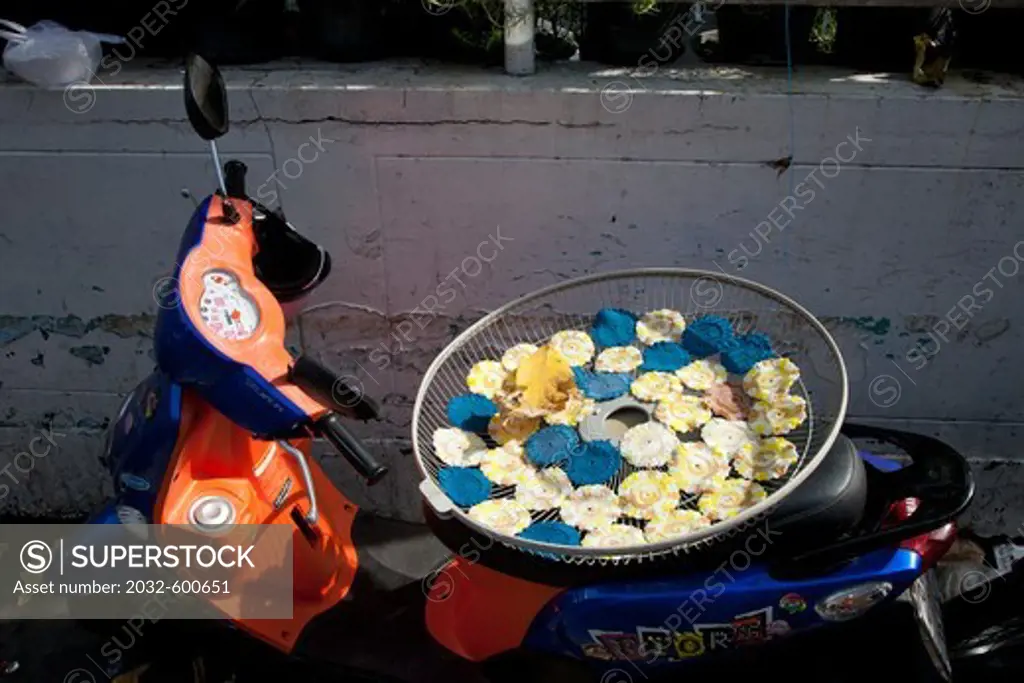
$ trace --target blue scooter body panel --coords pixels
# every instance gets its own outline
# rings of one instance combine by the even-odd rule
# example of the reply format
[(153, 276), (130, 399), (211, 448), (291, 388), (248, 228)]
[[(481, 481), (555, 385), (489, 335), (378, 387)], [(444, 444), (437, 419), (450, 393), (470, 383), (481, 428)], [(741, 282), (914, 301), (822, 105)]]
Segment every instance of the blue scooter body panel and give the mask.
[(814, 606), (833, 593), (869, 582), (888, 582), (893, 586), (887, 599), (895, 599), (921, 574), (921, 558), (915, 552), (899, 549), (882, 549), (863, 556), (833, 574), (800, 580), (777, 580), (768, 575), (765, 565), (758, 564), (753, 552), (738, 550), (717, 569), (668, 579), (599, 584), (567, 591), (556, 598), (537, 616), (524, 642), (525, 648), (590, 661), (597, 670), (656, 670), (726, 653), (734, 648), (766, 643), (827, 624), (815, 611)]
[(126, 398), (115, 424), (111, 426), (108, 466), (113, 474), (116, 491), (115, 500), (96, 513), (89, 521), (93, 524), (118, 523), (117, 507), (125, 507), (137, 510), (148, 524), (153, 522), (153, 511), (162, 482), (168, 471), (178, 438), (182, 412), (182, 389), (165, 374), (157, 370), (139, 384)]

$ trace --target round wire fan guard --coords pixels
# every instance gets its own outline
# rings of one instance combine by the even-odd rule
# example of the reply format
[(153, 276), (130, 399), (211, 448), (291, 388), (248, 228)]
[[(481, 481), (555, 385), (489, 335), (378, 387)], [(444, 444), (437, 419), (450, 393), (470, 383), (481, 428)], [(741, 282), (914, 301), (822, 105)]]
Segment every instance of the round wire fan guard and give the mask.
[[(557, 284), (524, 296), (483, 317), (451, 342), (429, 366), (418, 393), (413, 412), (413, 441), (417, 464), (424, 479), (419, 489), (440, 517), (456, 517), (461, 523), (508, 546), (560, 561), (584, 563), (637, 560), (683, 550), (689, 551), (731, 536), (766, 514), (810, 476), (836, 440), (847, 408), (848, 379), (838, 346), (820, 321), (793, 300), (763, 285), (725, 274), (691, 269), (669, 268), (628, 270), (583, 277)], [(760, 482), (766, 497), (734, 516), (668, 540), (607, 547), (557, 545), (502, 533), (475, 521), (442, 491), (438, 474), (448, 466), (437, 457), (432, 436), (439, 429), (451, 427), (446, 411), (450, 399), (470, 392), (466, 380), (475, 363), (486, 360), (500, 361), (505, 350), (525, 342), (541, 347), (558, 331), (575, 330), (590, 334), (597, 311), (608, 308), (626, 310), (637, 316), (664, 308), (681, 313), (688, 326), (705, 315), (726, 318), (738, 336), (756, 332), (768, 335), (774, 355), (789, 358), (801, 369), (800, 378), (789, 392), (806, 400), (807, 418), (798, 428), (784, 435), (797, 449), (797, 460), (781, 478)], [(531, 513), (531, 522), (562, 520), (557, 508)], [(637, 468), (625, 461), (608, 486), (614, 489)], [(491, 486), (490, 499), (514, 497), (515, 486)], [(680, 494), (679, 508), (696, 509), (699, 495)], [(695, 433), (676, 435), (681, 441), (700, 440), (699, 428)], [(643, 529), (645, 521), (623, 518), (619, 522)], [(497, 446), (485, 435), (488, 447)], [(736, 382), (742, 378), (731, 375), (728, 380)], [(592, 360), (585, 369), (595, 370)], [(641, 341), (632, 342), (643, 350)]]

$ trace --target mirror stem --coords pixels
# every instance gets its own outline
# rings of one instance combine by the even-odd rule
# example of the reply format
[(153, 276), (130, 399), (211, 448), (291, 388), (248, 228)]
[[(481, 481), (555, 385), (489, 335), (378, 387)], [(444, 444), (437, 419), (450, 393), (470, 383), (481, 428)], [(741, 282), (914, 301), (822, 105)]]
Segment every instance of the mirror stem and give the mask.
[(210, 145), (220, 187), (221, 195), (223, 198), (223, 205), (224, 217), (228, 222), (233, 223), (238, 221), (239, 215), (228, 196), (224, 174), (220, 161), (216, 141), (211, 140)]
[(210, 140), (211, 150), (220, 188), (223, 196), (227, 197), (227, 190), (222, 167), (220, 161), (216, 141), (214, 140)]

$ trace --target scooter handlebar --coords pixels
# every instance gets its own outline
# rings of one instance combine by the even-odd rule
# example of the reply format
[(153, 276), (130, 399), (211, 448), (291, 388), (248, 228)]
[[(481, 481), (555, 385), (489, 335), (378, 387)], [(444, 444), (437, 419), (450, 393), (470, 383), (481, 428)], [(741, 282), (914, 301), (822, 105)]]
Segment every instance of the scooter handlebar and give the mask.
[(336, 450), (344, 456), (356, 470), (362, 476), (367, 480), (368, 485), (375, 485), (388, 471), (387, 467), (370, 454), (360, 440), (350, 433), (342, 422), (341, 417), (334, 413), (329, 413), (315, 423), (317, 431), (334, 446)]
[(339, 453), (345, 457), (370, 486), (377, 483), (388, 471), (343, 424), (341, 415), (366, 421), (379, 418), (379, 410), (375, 401), (352, 387), (333, 371), (307, 356), (297, 358), (289, 371), (289, 380), (330, 410), (314, 423), (315, 431), (329, 441)]
[(365, 421), (379, 419), (379, 408), (375, 401), (360, 390), (351, 386), (345, 379), (308, 356), (301, 356), (294, 361), (289, 373), (289, 380), (320, 403), (345, 416)]

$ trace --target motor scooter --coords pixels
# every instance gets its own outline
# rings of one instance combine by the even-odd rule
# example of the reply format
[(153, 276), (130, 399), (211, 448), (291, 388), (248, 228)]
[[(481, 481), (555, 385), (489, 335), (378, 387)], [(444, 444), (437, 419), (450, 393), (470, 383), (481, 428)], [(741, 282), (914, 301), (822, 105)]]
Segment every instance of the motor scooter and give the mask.
[[(957, 516), (969, 505), (975, 487), (964, 457), (932, 437), (847, 423), (814, 473), (765, 517), (705, 549), (630, 563), (565, 563), (498, 543), (425, 505), (426, 527), (394, 524), (361, 511), (337, 489), (309, 452), (312, 439), (324, 439), (372, 485), (389, 470), (346, 427), (346, 419), (375, 420), (378, 406), (314, 359), (287, 351), (282, 305), (300, 299), (328, 277), (331, 258), (283, 218), (247, 196), (244, 164), (232, 160), (221, 166), (215, 140), (228, 130), (227, 91), (217, 69), (195, 55), (186, 64), (185, 103), (193, 128), (210, 143), (221, 187), (199, 204), (184, 231), (172, 276), (161, 293), (154, 343), (158, 367), (126, 397), (109, 430), (106, 455), (116, 486), (116, 497), (90, 520), (93, 524), (150, 523), (212, 527), (235, 524), (285, 524), (293, 533), (294, 608), (291, 619), (234, 620), (232, 626), (282, 653), (359, 664), (370, 660), (373, 648), (387, 653), (375, 661), (404, 659), (414, 662), (400, 675), (407, 680), (437, 680), (441, 664), (467, 666), (495, 681), (528, 676), (542, 680), (640, 680), (721, 663), (782, 642), (796, 642), (811, 632), (864, 618), (917, 585), (955, 541)], [(911, 591), (928, 628), (921, 628), (939, 676), (948, 679), (950, 669), (932, 592)], [(854, 438), (871, 438), (903, 448), (912, 462), (907, 465), (857, 449)]]

